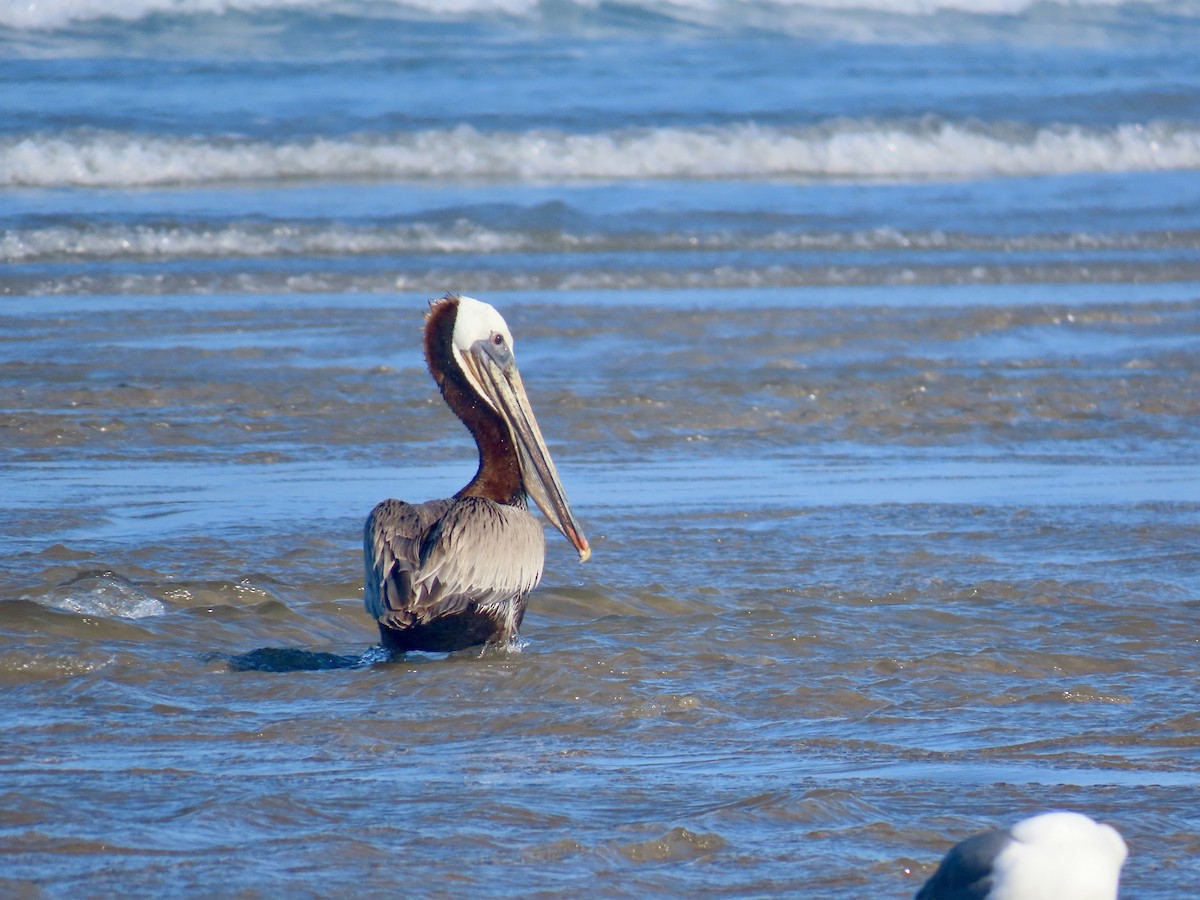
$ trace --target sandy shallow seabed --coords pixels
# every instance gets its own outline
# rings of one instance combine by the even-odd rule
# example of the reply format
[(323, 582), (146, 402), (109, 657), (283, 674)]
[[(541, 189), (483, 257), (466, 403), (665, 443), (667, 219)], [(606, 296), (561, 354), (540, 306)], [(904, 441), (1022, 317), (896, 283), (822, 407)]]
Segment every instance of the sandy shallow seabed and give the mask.
[(1028, 302), (1015, 295), (890, 305), (839, 294), (682, 294), (493, 296), (513, 327), (525, 381), (596, 555), (581, 567), (564, 541), (552, 539), (544, 586), (534, 598), (519, 650), (415, 658), (329, 671), (281, 673), (231, 671), (229, 659), (264, 646), (370, 659), (374, 633), (361, 608), (358, 533), (369, 506), (387, 494), (416, 499), (452, 492), (473, 470), (469, 438), (441, 404), (419, 358), (420, 296), (225, 297), (18, 301), (6, 308), (0, 346), (5, 514), (0, 531), (0, 652), (1, 886), (19, 896), (221, 890), (245, 896), (342, 892), (519, 895), (909, 895), (956, 838), (1045, 808), (1072, 807), (1118, 824), (1130, 843), (1127, 896), (1182, 897), (1194, 886), (1197, 833), (1198, 428), (1200, 308), (1194, 299), (1135, 299), (1128, 302)]

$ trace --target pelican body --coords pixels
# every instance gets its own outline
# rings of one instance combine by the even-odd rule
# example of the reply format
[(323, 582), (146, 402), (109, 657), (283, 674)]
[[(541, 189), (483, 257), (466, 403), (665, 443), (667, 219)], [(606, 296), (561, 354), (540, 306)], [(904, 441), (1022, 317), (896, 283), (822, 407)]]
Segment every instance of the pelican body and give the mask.
[(452, 651), (482, 644), (506, 644), (512, 642), (522, 622), (528, 595), (539, 583), (544, 565), (545, 537), (541, 524), (528, 510), (527, 497), (532, 497), (547, 519), (576, 548), (582, 562), (590, 556), (590, 547), (569, 506), (516, 367), (512, 335), (500, 314), (490, 305), (466, 296), (448, 295), (431, 303), (424, 330), (425, 361), (448, 406), (468, 428), (477, 443), (480, 464), (472, 480), (452, 497), (412, 504), (390, 498), (378, 504), (367, 519), (364, 535), (364, 600), (367, 611), (378, 621), (383, 646), (390, 651)]
[(1117, 900), (1120, 872), (1127, 855), (1126, 843), (1115, 829), (1076, 812), (1049, 812), (1020, 821), (1012, 827), (977, 834), (956, 844), (945, 856), (937, 870), (916, 895), (915, 900)]

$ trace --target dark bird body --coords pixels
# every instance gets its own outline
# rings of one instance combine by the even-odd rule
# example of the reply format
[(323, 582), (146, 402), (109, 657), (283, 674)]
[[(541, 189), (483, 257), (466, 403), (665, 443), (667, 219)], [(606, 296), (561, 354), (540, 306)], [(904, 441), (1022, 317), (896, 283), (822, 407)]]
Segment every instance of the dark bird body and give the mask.
[(987, 831), (963, 840), (950, 849), (935, 872), (917, 894), (915, 900), (1117, 900), (1120, 872), (1128, 853), (1123, 839), (1115, 829), (1075, 812), (1049, 812), (1020, 821), (1010, 828)]
[(365, 579), (364, 600), (368, 612), (378, 621), (383, 645), (394, 653), (412, 650), (451, 651), (486, 643), (505, 644), (513, 640), (523, 619), (528, 593), (540, 582), (545, 550), (543, 526), (528, 510), (527, 496), (532, 496), (547, 518), (576, 548), (584, 561), (591, 550), (572, 514), (524, 390), (512, 352), (512, 338), (503, 319), (492, 307), (471, 298), (450, 295), (432, 303), (425, 326), (425, 355), (430, 370), (446, 402), (472, 433), (479, 451), (479, 467), (473, 479), (453, 497), (412, 504), (390, 498), (378, 504), (367, 519), (364, 536)]

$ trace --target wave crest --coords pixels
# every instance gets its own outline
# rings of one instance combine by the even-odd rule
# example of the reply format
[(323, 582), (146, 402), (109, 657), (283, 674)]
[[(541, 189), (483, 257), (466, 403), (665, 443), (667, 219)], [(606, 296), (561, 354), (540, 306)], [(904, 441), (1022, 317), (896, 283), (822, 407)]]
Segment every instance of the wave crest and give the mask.
[(358, 226), (335, 222), (148, 223), (134, 226), (116, 224), (62, 225), (9, 229), (0, 233), (0, 262), (23, 264), (121, 260), (292, 259), (365, 256), (482, 256), (517, 253), (572, 254), (578, 259), (603, 254), (782, 252), (852, 253), (894, 250), (919, 252), (1038, 253), (1150, 252), (1200, 247), (1200, 232), (1179, 229), (1120, 233), (1052, 233), (1011, 236), (941, 231), (902, 231), (887, 227), (841, 232), (776, 229), (759, 232), (719, 230), (568, 231), (555, 227), (495, 228), (464, 218), (444, 225), (421, 222)]
[[(42, 0), (36, 3), (0, 4), (0, 26), (16, 30), (48, 31), (105, 19), (134, 22), (156, 16), (219, 17), (233, 13), (266, 14), (301, 11), (321, 15), (348, 15), (464, 21), (493, 16), (532, 20), (560, 21), (577, 16), (603, 15), (603, 5), (596, 0), (115, 0)], [(829, 16), (851, 19), (869, 14), (922, 20), (943, 13), (982, 17), (1023, 15), (1040, 6), (1084, 12), (1134, 6), (1144, 10), (1160, 9), (1182, 17), (1197, 15), (1196, 5), (1188, 0), (852, 0), (848, 3), (841, 0), (634, 0), (621, 6), (632, 16), (655, 22), (676, 22), (716, 27), (739, 23), (761, 28), (786, 27)]]
[(1166, 123), (1124, 124), (1100, 131), (1069, 124), (1030, 130), (1011, 125), (965, 125), (941, 122), (892, 123), (837, 122), (802, 129), (781, 129), (746, 123), (723, 127), (642, 129), (592, 134), (573, 134), (547, 130), (518, 133), (485, 133), (468, 126), (423, 132), (313, 139), (279, 144), (254, 140), (218, 140), (101, 132), (26, 137), (0, 142), (0, 186), (140, 187), (238, 181), (340, 180), (491, 181), (542, 182), (607, 180), (770, 179), (784, 178), (925, 180), (1200, 168), (1200, 128)]

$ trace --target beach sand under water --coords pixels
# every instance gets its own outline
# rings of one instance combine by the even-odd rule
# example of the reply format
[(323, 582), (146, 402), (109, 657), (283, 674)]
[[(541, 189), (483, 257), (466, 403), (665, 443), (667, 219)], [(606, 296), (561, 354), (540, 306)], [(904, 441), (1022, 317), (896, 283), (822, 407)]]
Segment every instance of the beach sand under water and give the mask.
[[(1168, 900), (1194, 893), (1200, 850), (1200, 142), (1200, 13), (1192, 3), (869, 3), (854, 13), (798, 4), (721, 4), (480, 3), (453, 15), (412, 3), (67, 3), (0, 16), (0, 240), (0, 894), (43, 896), (911, 896), (957, 839), (1049, 809), (1071, 808), (1116, 825), (1129, 843), (1124, 896)], [(523, 378), (573, 507), (595, 551), (586, 565), (552, 532), (544, 577), (515, 648), (387, 660), (361, 604), (361, 525), (378, 499), (448, 496), (474, 473), (475, 450), (425, 372), (419, 337), (426, 301), (450, 290), (492, 301), (511, 325)]]
[[(536, 301), (501, 296), (531, 395), (595, 552), (585, 565), (553, 534), (544, 586), (534, 595), (519, 649), (383, 661), (361, 602), (360, 525), (378, 498), (445, 496), (474, 471), (469, 436), (443, 406), (419, 359), (420, 298), (178, 298), (125, 308), (114, 325), (112, 306), (38, 301), (5, 322), (6, 506), (2, 578), (6, 885), (10, 890), (255, 893), (406, 889), (429, 893), (906, 895), (958, 836), (1044, 808), (1075, 808), (1118, 824), (1132, 847), (1126, 882), (1131, 896), (1180, 896), (1194, 877), (1197, 728), (1197, 462), (1200, 303), (1190, 302), (946, 307), (667, 305), (678, 296), (623, 307), (556, 295)], [(407, 346), (373, 359), (381, 337)]]

